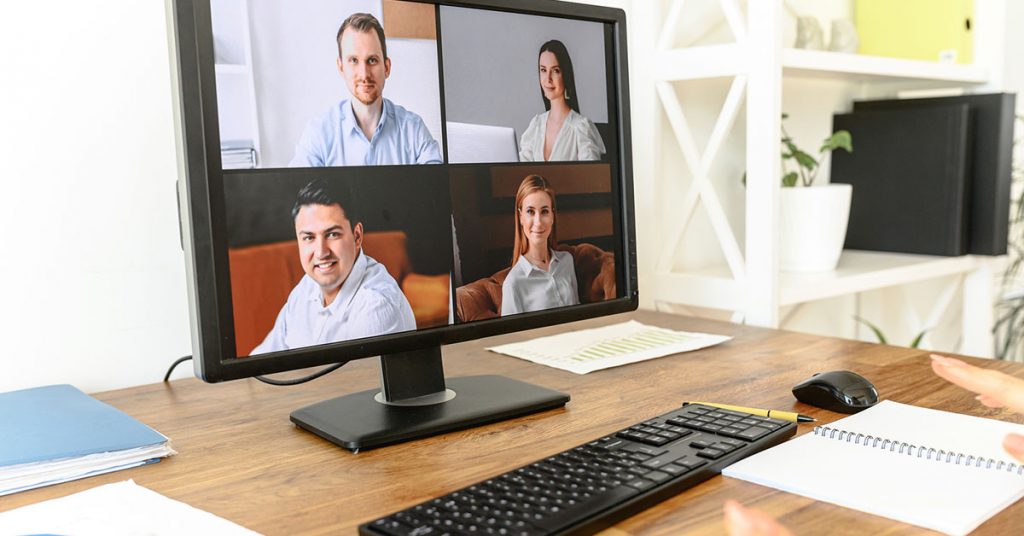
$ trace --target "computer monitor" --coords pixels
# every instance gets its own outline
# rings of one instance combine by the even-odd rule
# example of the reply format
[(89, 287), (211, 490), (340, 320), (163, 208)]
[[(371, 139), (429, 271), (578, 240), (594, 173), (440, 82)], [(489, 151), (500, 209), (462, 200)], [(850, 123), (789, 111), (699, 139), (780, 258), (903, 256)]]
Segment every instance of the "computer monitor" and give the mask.
[[(403, 0), (169, 0), (181, 174), (178, 189), (196, 375), (210, 383), (381, 356), (382, 389), (342, 396), (294, 411), (291, 418), (298, 425), (351, 450), (370, 448), (556, 407), (569, 401), (565, 394), (500, 376), (445, 378), (441, 358), (442, 345), (633, 310), (638, 304), (624, 12), (616, 9), (544, 0), (407, 1)], [(502, 161), (489, 161), (483, 152), (465, 157), (475, 141), (446, 130), (455, 124), (481, 126)]]

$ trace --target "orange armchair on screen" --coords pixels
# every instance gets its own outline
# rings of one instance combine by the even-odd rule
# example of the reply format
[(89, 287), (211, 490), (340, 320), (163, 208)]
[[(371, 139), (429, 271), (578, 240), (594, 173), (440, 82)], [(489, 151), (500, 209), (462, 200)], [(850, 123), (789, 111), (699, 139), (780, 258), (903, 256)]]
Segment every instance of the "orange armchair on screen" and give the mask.
[[(584, 243), (575, 246), (560, 244), (555, 249), (568, 252), (572, 255), (576, 274), (580, 303), (596, 302), (614, 298), (616, 293), (615, 263), (613, 254), (591, 244)], [(501, 308), (502, 285), (510, 269), (506, 267), (493, 275), (456, 288), (456, 310), (458, 319), (463, 322), (499, 317)]]

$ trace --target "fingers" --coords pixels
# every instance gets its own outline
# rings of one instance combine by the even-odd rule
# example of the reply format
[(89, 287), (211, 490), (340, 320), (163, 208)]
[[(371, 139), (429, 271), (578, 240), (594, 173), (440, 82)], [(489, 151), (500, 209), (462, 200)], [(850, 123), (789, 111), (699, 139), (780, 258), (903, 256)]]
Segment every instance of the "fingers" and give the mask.
[(1003, 442), (1003, 446), (1006, 451), (1017, 460), (1022, 463), (1024, 463), (1024, 436), (1017, 434), (1008, 434)]
[(792, 536), (791, 532), (770, 516), (758, 510), (747, 508), (734, 500), (728, 500), (723, 506), (726, 530), (730, 536)]
[(959, 360), (932, 354), (932, 369), (936, 374), (952, 383), (979, 394), (978, 398), (981, 403), (990, 407), (1007, 407), (1018, 413), (1024, 413), (1024, 380), (1019, 379), (997, 371), (984, 369), (970, 365)]

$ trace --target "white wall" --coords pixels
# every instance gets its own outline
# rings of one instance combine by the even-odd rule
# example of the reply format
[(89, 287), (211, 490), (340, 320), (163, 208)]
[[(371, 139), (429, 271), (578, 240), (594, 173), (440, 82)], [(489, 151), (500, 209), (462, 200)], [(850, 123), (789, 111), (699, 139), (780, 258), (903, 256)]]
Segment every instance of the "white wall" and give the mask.
[(0, 391), (63, 382), (90, 392), (159, 381), (171, 360), (190, 352), (182, 254), (179, 245), (174, 187), (176, 171), (164, 3), (159, 1), (113, 0), (98, 3), (67, 0), (8, 4), (0, 21), (0, 166), (0, 294), (4, 303), (0, 310)]

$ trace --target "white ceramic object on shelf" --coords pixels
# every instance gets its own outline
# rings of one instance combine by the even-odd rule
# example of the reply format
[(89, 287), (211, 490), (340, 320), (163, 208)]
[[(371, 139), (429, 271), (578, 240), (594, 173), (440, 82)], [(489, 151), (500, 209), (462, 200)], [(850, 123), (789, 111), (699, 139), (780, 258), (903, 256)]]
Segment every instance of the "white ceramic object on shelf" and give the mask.
[(780, 190), (780, 242), (779, 261), (781, 270), (789, 272), (817, 272), (834, 270), (842, 253), (849, 215), (852, 187), (847, 184), (828, 184), (820, 186), (800, 187), (785, 187)]
[(829, 46), (829, 50), (835, 52), (855, 54), (859, 46), (859, 38), (853, 21), (846, 19), (838, 19), (832, 21), (831, 32), (831, 37)]

